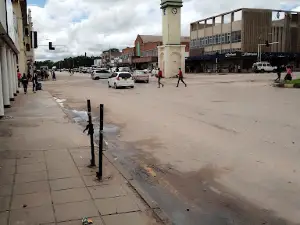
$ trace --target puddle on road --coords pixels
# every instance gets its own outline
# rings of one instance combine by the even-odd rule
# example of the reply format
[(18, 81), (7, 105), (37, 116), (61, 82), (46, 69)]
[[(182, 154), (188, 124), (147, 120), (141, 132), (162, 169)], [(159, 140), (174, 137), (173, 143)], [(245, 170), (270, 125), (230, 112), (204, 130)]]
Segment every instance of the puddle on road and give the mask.
[(65, 99), (58, 99), (60, 98), (53, 97), (56, 102), (62, 107), (64, 108), (64, 104), (63, 103), (67, 100)]

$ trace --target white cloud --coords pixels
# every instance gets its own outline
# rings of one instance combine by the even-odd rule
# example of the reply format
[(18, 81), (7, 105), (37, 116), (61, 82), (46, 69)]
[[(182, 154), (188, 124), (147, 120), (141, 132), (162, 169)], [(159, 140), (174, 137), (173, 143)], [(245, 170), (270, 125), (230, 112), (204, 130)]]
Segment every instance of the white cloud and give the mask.
[[(85, 51), (90, 55), (99, 55), (101, 51), (113, 46), (121, 49), (127, 46), (132, 46), (137, 34), (146, 34), (161, 35), (161, 21), (160, 0), (48, 0), (43, 8), (36, 6), (29, 6), (32, 12), (34, 27), (38, 32), (39, 41), (39, 45), (47, 45), (50, 40), (56, 45), (64, 45), (62, 46), (57, 46), (57, 51), (49, 52), (47, 46), (40, 46), (36, 51), (36, 56), (37, 60), (41, 60), (50, 59), (55, 60), (74, 55), (83, 55)], [(189, 24), (194, 21), (238, 8), (246, 7), (265, 8), (270, 8), (270, 1), (254, 0), (242, 0), (238, 1), (228, 0), (209, 1), (205, 0), (185, 0), (182, 15), (182, 35), (189, 35)], [(300, 0), (272, 0), (272, 8), (279, 9), (284, 5), (290, 5), (296, 7), (300, 12)]]

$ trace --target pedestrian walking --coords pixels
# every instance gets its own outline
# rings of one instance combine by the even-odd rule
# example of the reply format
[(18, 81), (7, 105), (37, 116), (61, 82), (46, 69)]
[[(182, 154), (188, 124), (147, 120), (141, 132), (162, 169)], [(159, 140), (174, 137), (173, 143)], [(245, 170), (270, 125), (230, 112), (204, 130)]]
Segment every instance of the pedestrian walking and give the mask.
[(52, 80), (55, 81), (56, 81), (56, 75), (54, 69), (52, 72)]
[(281, 80), (281, 75), (282, 69), (281, 65), (278, 65), (276, 70), (277, 74), (277, 79), (276, 77), (275, 82), (280, 82)]
[(160, 86), (164, 87), (164, 85), (165, 84), (161, 83), (161, 79), (163, 78), (162, 70), (161, 72), (160, 68), (158, 68), (158, 88), (160, 88)]
[(27, 89), (29, 80), (28, 79), (28, 78), (25, 73), (23, 73), (22, 82), (24, 90), (24, 94), (27, 94)]
[(288, 65), (286, 69), (287, 74), (286, 75), (284, 79), (286, 81), (291, 81), (292, 79), (292, 70), (291, 66)]
[(184, 82), (183, 78), (183, 74), (181, 68), (179, 68), (178, 76), (178, 80), (176, 88), (177, 87), (179, 87), (179, 82), (181, 81), (185, 86), (186, 88), (187, 86), (188, 85)]
[(22, 75), (19, 70), (19, 68), (17, 72), (18, 84), (18, 88), (22, 87), (21, 86), (22, 80)]
[(38, 77), (36, 72), (34, 72), (32, 79), (32, 90), (35, 94), (36, 93), (38, 82)]

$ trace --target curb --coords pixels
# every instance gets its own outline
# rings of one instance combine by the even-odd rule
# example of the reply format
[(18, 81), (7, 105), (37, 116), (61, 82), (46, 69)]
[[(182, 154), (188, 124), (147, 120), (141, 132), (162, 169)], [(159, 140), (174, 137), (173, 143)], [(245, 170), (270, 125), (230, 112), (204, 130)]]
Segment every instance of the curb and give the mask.
[(276, 84), (277, 83), (273, 84), (274, 87), (287, 88), (300, 88), (300, 84), (288, 84), (280, 83)]
[(149, 193), (144, 192), (142, 188), (137, 181), (133, 179), (133, 178), (127, 171), (119, 162), (115, 161), (111, 154), (105, 151), (103, 154), (107, 159), (120, 173), (127, 181), (131, 188), (133, 188), (139, 196), (148, 206), (152, 211), (155, 217), (161, 222), (166, 225), (171, 225), (171, 222), (169, 218), (160, 208), (156, 201), (153, 200), (148, 194)]
[[(145, 192), (143, 190), (136, 180), (134, 180), (132, 176), (130, 174), (119, 162), (115, 160), (111, 154), (106, 151), (103, 151), (103, 155), (117, 170), (125, 179), (128, 183), (130, 187), (134, 189), (138, 195), (148, 206), (152, 211), (154, 215), (159, 221), (165, 225), (170, 225), (172, 224), (168, 216), (161, 210), (156, 201), (155, 201)], [(55, 101), (55, 102), (58, 106), (71, 122), (75, 122), (73, 118)], [(49, 95), (53, 97), (51, 93), (47, 91)], [(94, 142), (95, 146), (99, 146), (95, 143)]]

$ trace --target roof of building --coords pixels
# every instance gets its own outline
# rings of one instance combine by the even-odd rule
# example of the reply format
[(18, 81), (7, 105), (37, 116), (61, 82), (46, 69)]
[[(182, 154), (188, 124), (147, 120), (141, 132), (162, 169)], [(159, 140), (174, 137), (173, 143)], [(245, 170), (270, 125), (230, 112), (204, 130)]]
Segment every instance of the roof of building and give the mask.
[(239, 8), (228, 12), (226, 12), (216, 15), (206, 18), (192, 22), (190, 23), (192, 24), (202, 22), (206, 20), (208, 20), (225, 15), (235, 12), (242, 11), (265, 11), (276, 12), (293, 13), (298, 13), (296, 14), (300, 13), (296, 11), (292, 11), (280, 9), (274, 9), (258, 8)]
[[(156, 42), (162, 42), (162, 36), (150, 35), (139, 35), (143, 41), (143, 43)], [(182, 36), (181, 38), (181, 42), (188, 42), (190, 41), (190, 37), (188, 36)]]

